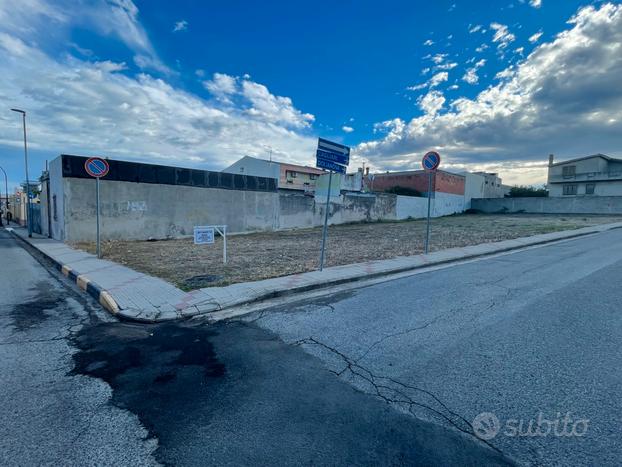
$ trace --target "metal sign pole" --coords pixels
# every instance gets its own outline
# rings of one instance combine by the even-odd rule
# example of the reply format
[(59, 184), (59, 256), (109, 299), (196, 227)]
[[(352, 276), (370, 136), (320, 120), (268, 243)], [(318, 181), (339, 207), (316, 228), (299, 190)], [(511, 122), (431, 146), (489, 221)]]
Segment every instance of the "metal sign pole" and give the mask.
[(227, 238), (226, 231), (227, 227), (225, 224), (223, 227), (223, 233), (224, 231), (223, 238), (223, 263), (226, 264), (227, 262)]
[(332, 171), (329, 171), (329, 181), (328, 186), (326, 203), (325, 212), (325, 216), (323, 230), (322, 243), (321, 248), (320, 265), (319, 270), (322, 271), (324, 262), (325, 250), (325, 246), (327, 235), (327, 230), (328, 216), (330, 197), (332, 181)]
[(96, 231), (97, 253), (97, 257), (101, 259), (100, 238), (100, 181), (98, 176), (96, 179)]
[(429, 170), (428, 173), (429, 177), (428, 184), (428, 195), (427, 218), (426, 236), (425, 243), (425, 254), (427, 254), (429, 250), (430, 225), (431, 205), (432, 183), (432, 175), (433, 171)]

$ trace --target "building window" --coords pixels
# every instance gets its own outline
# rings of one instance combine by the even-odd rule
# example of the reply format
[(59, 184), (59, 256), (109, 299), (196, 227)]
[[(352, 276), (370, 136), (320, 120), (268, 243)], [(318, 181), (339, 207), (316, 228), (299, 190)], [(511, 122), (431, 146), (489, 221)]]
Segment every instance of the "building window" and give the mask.
[(575, 184), (565, 184), (567, 185), (563, 185), (563, 195), (576, 195), (577, 193), (577, 185)]
[(562, 175), (567, 178), (574, 177), (576, 173), (576, 166), (572, 165), (574, 166), (564, 166), (562, 169)]
[(295, 178), (297, 177), (297, 172), (293, 171), (290, 171), (289, 173), (290, 177)]
[(586, 184), (585, 193), (587, 195), (594, 195), (595, 185), (594, 183), (588, 183), (590, 184)]
[(309, 177), (312, 180), (316, 180), (318, 177), (318, 175), (314, 174), (310, 174)]

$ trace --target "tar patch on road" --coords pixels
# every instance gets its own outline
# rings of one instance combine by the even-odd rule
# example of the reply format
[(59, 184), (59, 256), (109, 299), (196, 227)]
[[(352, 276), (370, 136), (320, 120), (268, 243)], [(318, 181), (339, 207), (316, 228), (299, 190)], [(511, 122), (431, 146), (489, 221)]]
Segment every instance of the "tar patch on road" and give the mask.
[(64, 301), (57, 289), (52, 289), (47, 282), (39, 282), (30, 290), (36, 294), (29, 301), (11, 306), (9, 314), (12, 324), (16, 331), (22, 332), (40, 325), (50, 317), (49, 311), (56, 309)]
[(297, 347), (286, 345), (276, 336), (255, 326), (242, 323), (222, 323), (210, 326), (174, 323), (147, 326), (122, 323), (102, 323), (85, 326), (73, 339), (80, 351), (74, 355), (76, 373), (104, 379), (112, 388), (112, 403), (136, 414), (152, 436), (158, 439), (157, 461), (167, 465), (480, 465), (500, 465), (508, 463), (502, 456), (460, 434), (397, 412), (381, 401), (359, 392), (327, 371), (318, 360)]
[[(146, 387), (150, 396), (158, 396), (158, 385), (169, 383), (177, 378), (177, 372), (189, 366), (194, 366), (201, 370), (205, 379), (221, 377), (225, 370), (224, 366), (216, 360), (213, 345), (209, 342), (210, 332), (198, 333), (196, 328), (169, 325), (157, 326), (101, 323), (84, 330), (77, 335), (76, 342), (83, 351), (77, 354), (75, 358), (76, 367), (75, 372), (103, 379), (114, 388), (126, 377), (137, 371), (141, 371), (140, 386), (133, 388), (142, 391)], [(129, 389), (126, 384), (123, 389)]]

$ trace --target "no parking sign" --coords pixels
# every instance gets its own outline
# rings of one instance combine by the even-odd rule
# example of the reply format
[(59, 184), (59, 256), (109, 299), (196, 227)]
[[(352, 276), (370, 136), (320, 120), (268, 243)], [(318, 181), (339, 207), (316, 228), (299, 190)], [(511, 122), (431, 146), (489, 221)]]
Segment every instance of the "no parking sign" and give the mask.
[(91, 176), (97, 178), (103, 177), (107, 175), (109, 171), (109, 166), (108, 162), (104, 159), (97, 157), (91, 157), (85, 162), (84, 166), (87, 173)]
[(106, 160), (99, 157), (92, 157), (87, 159), (84, 165), (85, 170), (88, 174), (96, 179), (96, 231), (97, 257), (101, 259), (100, 236), (100, 194), (99, 179), (107, 175), (110, 168), (108, 163)]
[(422, 157), (422, 166), (428, 173), (428, 189), (427, 196), (428, 200), (427, 213), (426, 240), (425, 238), (425, 253), (427, 254), (429, 250), (430, 226), (431, 200), (433, 188), (432, 179), (433, 175), (436, 176), (436, 171), (440, 165), (441, 159), (440, 154), (435, 151), (429, 151)]
[(424, 155), (422, 161), (422, 165), (425, 170), (436, 170), (440, 164), (441, 160), (440, 154), (435, 151), (430, 151)]

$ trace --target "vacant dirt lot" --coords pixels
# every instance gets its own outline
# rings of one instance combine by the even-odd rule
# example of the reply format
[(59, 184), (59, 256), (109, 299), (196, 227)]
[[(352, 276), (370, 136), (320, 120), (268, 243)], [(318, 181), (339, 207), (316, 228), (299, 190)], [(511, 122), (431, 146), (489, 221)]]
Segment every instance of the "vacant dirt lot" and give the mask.
[[(186, 290), (263, 279), (313, 270), (318, 267), (321, 238), (321, 228), (228, 236), (228, 265), (222, 264), (222, 239), (218, 236), (215, 244), (195, 246), (191, 238), (156, 241), (117, 241), (103, 242), (102, 249), (104, 257), (148, 274), (158, 276)], [(466, 214), (432, 219), (430, 250), (436, 250), (502, 240), (556, 231), (574, 229), (592, 225), (622, 221), (622, 216), (503, 215)], [(390, 222), (329, 226), (326, 265), (330, 266), (419, 254), (423, 251), (426, 221), (422, 220)], [(82, 243), (74, 246), (94, 253), (94, 245)]]

